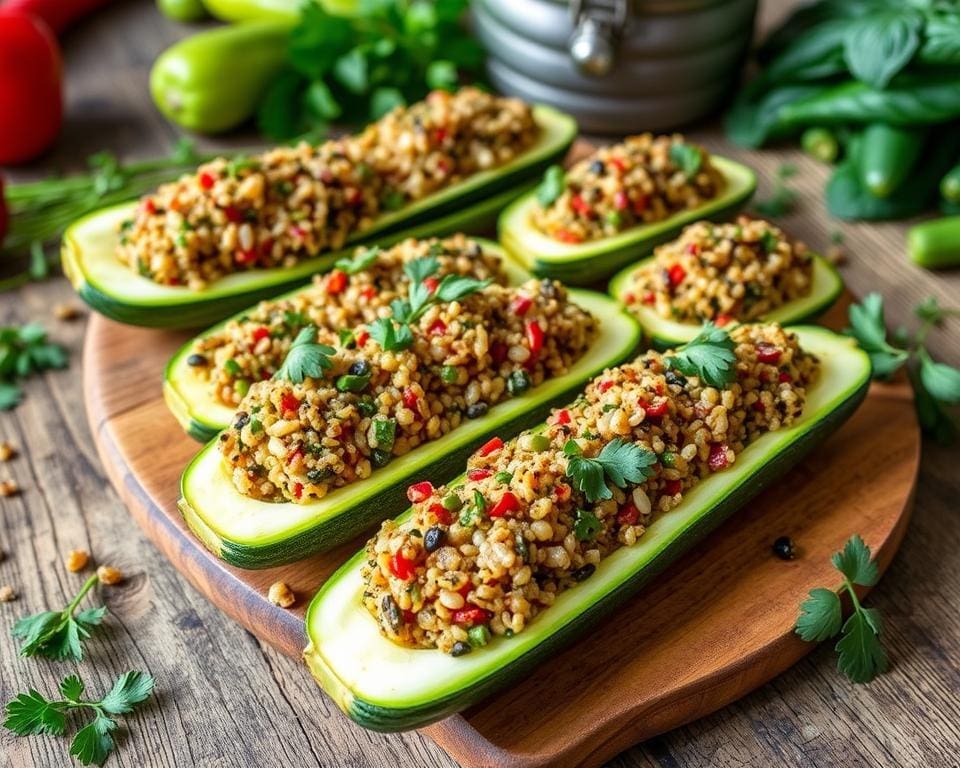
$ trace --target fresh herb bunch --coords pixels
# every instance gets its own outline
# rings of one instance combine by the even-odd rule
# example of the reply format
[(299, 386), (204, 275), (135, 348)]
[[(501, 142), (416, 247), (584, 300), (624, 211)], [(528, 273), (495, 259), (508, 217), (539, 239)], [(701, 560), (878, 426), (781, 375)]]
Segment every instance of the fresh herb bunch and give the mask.
[(317, 327), (311, 324), (301, 329), (295, 339), (283, 363), (276, 373), (275, 378), (288, 380), (294, 383), (302, 383), (305, 378), (322, 378), (327, 370), (333, 365), (330, 359), (336, 352), (334, 348), (317, 342)]
[(481, 78), (484, 53), (479, 43), (468, 34), (462, 22), (469, 0), (361, 0), (355, 13), (341, 16), (329, 13), (320, 3), (304, 3), (299, 23), (292, 32), (288, 52), (288, 64), (267, 91), (258, 109), (258, 122), (262, 133), (278, 141), (309, 133), (323, 135), (331, 122), (362, 123), (379, 118), (394, 108), (423, 98), (434, 89), (453, 90), (466, 78)]
[(846, 544), (843, 550), (834, 554), (832, 558), (833, 565), (843, 576), (842, 589), (848, 593), (853, 607), (853, 612), (846, 622), (842, 621), (841, 603), (838, 594), (831, 589), (819, 588), (810, 591), (808, 599), (801, 604), (795, 630), (802, 639), (809, 642), (821, 642), (834, 637), (842, 631), (842, 636), (834, 648), (839, 654), (838, 669), (854, 683), (867, 683), (887, 669), (887, 657), (879, 638), (882, 631), (882, 623), (878, 610), (862, 607), (853, 585), (873, 586), (879, 578), (877, 566), (871, 559), (871, 552), (859, 535), (854, 535)]
[(192, 142), (181, 138), (168, 157), (123, 165), (113, 153), (99, 152), (86, 159), (91, 173), (69, 176), (7, 186), (5, 198), (10, 214), (9, 231), (0, 246), (0, 251), (12, 254), (29, 253), (30, 259), (26, 269), (0, 281), (0, 291), (12, 289), (33, 280), (43, 279), (49, 274), (52, 264), (43, 247), (58, 239), (69, 224), (90, 212), (140, 196), (159, 185), (193, 169), (202, 159), (195, 151)]
[(628, 483), (638, 483), (653, 475), (653, 467), (657, 461), (656, 454), (621, 438), (617, 438), (605, 445), (596, 458), (589, 458), (582, 455), (582, 451), (575, 440), (568, 440), (564, 447), (564, 453), (567, 457), (566, 475), (572, 480), (574, 486), (585, 494), (586, 499), (591, 503), (612, 498), (612, 493), (606, 482), (611, 482), (619, 488), (625, 488)]
[(62, 680), (58, 688), (62, 699), (48, 699), (34, 689), (20, 694), (6, 705), (5, 728), (20, 736), (46, 734), (61, 736), (65, 734), (68, 713), (86, 711), (93, 713), (93, 719), (75, 733), (69, 752), (83, 765), (103, 765), (115, 747), (113, 736), (118, 727), (117, 721), (110, 716), (130, 713), (153, 693), (154, 680), (150, 675), (137, 671), (128, 671), (119, 677), (107, 694), (98, 700), (83, 699), (85, 685), (78, 676), (72, 675)]
[(921, 322), (919, 329), (912, 334), (905, 328), (898, 329), (892, 338), (888, 336), (885, 323), (883, 297), (876, 293), (866, 295), (861, 304), (853, 304), (849, 310), (850, 327), (844, 332), (856, 339), (861, 348), (870, 355), (874, 378), (886, 379), (905, 366), (915, 395), (915, 406), (921, 427), (941, 442), (948, 442), (956, 438), (958, 427), (947, 407), (960, 404), (960, 369), (934, 360), (925, 347), (926, 338), (930, 330), (951, 316), (960, 316), (960, 310), (942, 308), (934, 297), (929, 297), (915, 307), (914, 312)]
[(783, 163), (777, 169), (774, 181), (774, 187), (770, 197), (765, 200), (757, 201), (754, 206), (758, 212), (767, 217), (781, 217), (793, 212), (798, 197), (797, 192), (789, 187), (787, 182), (797, 174), (797, 167), (789, 163)]
[(411, 261), (404, 265), (404, 272), (411, 282), (407, 299), (394, 299), (390, 304), (392, 316), (378, 319), (369, 325), (370, 336), (386, 351), (406, 349), (414, 342), (409, 326), (417, 322), (431, 306), (460, 300), (483, 289), (492, 283), (491, 279), (479, 280), (468, 276), (449, 274), (437, 282), (435, 275), (440, 270), (438, 256), (442, 249), (435, 244), (428, 255)]
[(56, 660), (67, 660), (80, 661), (83, 657), (83, 643), (102, 622), (107, 610), (103, 605), (75, 613), (81, 601), (99, 580), (96, 573), (88, 578), (78, 593), (65, 608), (59, 611), (45, 611), (18, 619), (12, 629), (13, 636), (22, 640), (20, 655), (25, 657), (40, 656)]
[(31, 323), (21, 326), (0, 327), (0, 411), (13, 409), (22, 400), (23, 394), (22, 381), (31, 375), (49, 369), (58, 369), (66, 367), (68, 359), (66, 350), (58, 344), (48, 341), (46, 332), (40, 325)]
[(727, 332), (708, 321), (694, 339), (665, 358), (666, 365), (688, 376), (697, 376), (702, 381), (713, 387), (721, 388), (735, 380), (735, 364), (734, 343)]

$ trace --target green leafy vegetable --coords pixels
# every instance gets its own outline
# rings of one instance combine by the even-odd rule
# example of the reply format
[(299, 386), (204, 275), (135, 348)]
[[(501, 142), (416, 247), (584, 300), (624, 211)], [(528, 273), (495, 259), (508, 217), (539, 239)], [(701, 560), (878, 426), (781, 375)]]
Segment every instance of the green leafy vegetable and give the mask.
[(407, 325), (397, 323), (391, 318), (379, 318), (368, 326), (371, 338), (375, 341), (386, 351), (393, 351), (407, 349), (413, 342), (413, 334)]
[(64, 368), (67, 364), (67, 351), (58, 344), (48, 341), (46, 332), (41, 325), (31, 323), (21, 326), (0, 327), (0, 410), (10, 410), (21, 401), (23, 393), (21, 381), (36, 373), (46, 370)]
[(651, 476), (658, 457), (654, 453), (619, 437), (604, 446), (596, 458), (584, 457), (577, 443), (570, 439), (564, 447), (564, 452), (567, 457), (567, 466), (566, 475), (572, 480), (574, 487), (583, 492), (588, 501), (592, 503), (613, 497), (607, 483), (607, 479), (619, 488), (625, 488), (628, 483), (638, 483)]
[(842, 550), (832, 556), (833, 565), (843, 576), (842, 589), (848, 593), (853, 606), (853, 615), (843, 624), (840, 600), (836, 592), (825, 588), (811, 590), (808, 599), (801, 604), (795, 630), (807, 642), (820, 642), (833, 637), (842, 631), (842, 636), (834, 648), (839, 654), (838, 669), (854, 683), (866, 683), (887, 669), (887, 658), (879, 639), (882, 629), (881, 618), (876, 610), (862, 607), (853, 585), (873, 586), (878, 578), (878, 568), (871, 558), (871, 552), (859, 535), (853, 535)]
[(956, 437), (957, 427), (953, 416), (946, 407), (960, 403), (960, 369), (933, 360), (925, 346), (926, 337), (930, 329), (952, 316), (960, 316), (960, 310), (941, 307), (934, 297), (927, 298), (913, 310), (922, 322), (920, 328), (912, 335), (905, 329), (898, 330), (891, 342), (886, 330), (882, 297), (877, 293), (867, 295), (860, 304), (851, 305), (848, 313), (850, 326), (844, 333), (855, 338), (859, 346), (870, 356), (874, 378), (887, 379), (904, 366), (913, 389), (918, 420), (922, 428), (941, 442), (948, 442)]
[(542, 180), (536, 191), (537, 200), (544, 208), (548, 207), (561, 196), (565, 188), (565, 173), (562, 167), (558, 165), (552, 165), (545, 172)]
[(275, 378), (288, 380), (294, 383), (302, 383), (306, 377), (319, 378), (324, 377), (324, 372), (332, 366), (330, 358), (337, 350), (327, 345), (316, 343), (317, 331), (316, 326), (308, 325), (299, 332), (279, 370), (275, 373)]
[(83, 765), (103, 765), (115, 747), (113, 735), (119, 724), (110, 716), (130, 713), (153, 693), (154, 681), (150, 675), (137, 671), (128, 671), (118, 678), (108, 693), (100, 700), (81, 699), (86, 687), (79, 677), (72, 675), (62, 680), (59, 687), (62, 700), (49, 700), (34, 689), (20, 694), (6, 705), (4, 727), (20, 736), (45, 734), (61, 736), (66, 732), (67, 713), (88, 710), (94, 718), (76, 732), (69, 751)]
[(908, 7), (872, 14), (850, 22), (844, 38), (844, 59), (852, 76), (879, 89), (885, 88), (892, 78), (904, 68), (918, 49), (923, 18), (918, 12)]
[(666, 365), (688, 376), (697, 376), (704, 382), (711, 386), (721, 388), (735, 380), (735, 365), (734, 343), (727, 332), (708, 322), (694, 339), (665, 358)]
[(478, 42), (469, 34), (462, 22), (468, 0), (370, 0), (358, 4), (356, 10), (347, 16), (330, 13), (319, 3), (304, 3), (298, 25), (291, 31), (287, 65), (268, 89), (257, 112), (261, 132), (281, 141), (302, 134), (325, 134), (331, 121), (360, 123), (379, 118), (394, 108), (423, 99), (430, 90), (454, 90), (466, 81), (482, 81), (484, 53)]
[(678, 166), (686, 177), (690, 177), (695, 176), (700, 169), (702, 164), (702, 154), (699, 148), (683, 143), (674, 143), (670, 145), (669, 156), (671, 162)]
[(53, 659), (80, 661), (83, 657), (83, 643), (102, 622), (107, 610), (102, 606), (75, 613), (81, 601), (99, 580), (95, 574), (89, 577), (73, 600), (61, 611), (45, 611), (18, 619), (13, 626), (12, 635), (21, 640), (20, 655), (25, 657), (40, 656)]
[(374, 247), (366, 249), (358, 249), (353, 258), (341, 258), (335, 262), (335, 267), (341, 270), (349, 275), (353, 275), (366, 270), (375, 263), (381, 252), (380, 247)]

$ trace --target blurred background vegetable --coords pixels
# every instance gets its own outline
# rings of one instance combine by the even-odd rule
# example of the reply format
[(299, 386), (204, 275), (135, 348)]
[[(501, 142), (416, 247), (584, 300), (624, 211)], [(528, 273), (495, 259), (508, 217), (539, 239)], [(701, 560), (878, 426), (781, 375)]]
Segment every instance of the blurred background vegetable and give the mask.
[(71, 25), (112, 1), (113, 0), (3, 0), (2, 7), (4, 11), (21, 12), (43, 20), (48, 25), (55, 35), (59, 35)]
[[(949, 197), (960, 192), (960, 179), (948, 179), (948, 172), (960, 162), (960, 147), (951, 139), (960, 129), (960, 4), (952, 0), (820, 0), (798, 10), (767, 37), (757, 54), (762, 67), (757, 77), (742, 90), (727, 115), (727, 134), (734, 142), (756, 148), (769, 142), (797, 135), (808, 154), (830, 163), (841, 160), (827, 186), (826, 200), (829, 213), (844, 219), (894, 219), (914, 215), (939, 204), (948, 211), (956, 202)], [(948, 147), (935, 146), (944, 140)]]
[(206, 7), (202, 0), (157, 0), (157, 7), (166, 16), (177, 21), (186, 22), (198, 21), (205, 18), (209, 15)]

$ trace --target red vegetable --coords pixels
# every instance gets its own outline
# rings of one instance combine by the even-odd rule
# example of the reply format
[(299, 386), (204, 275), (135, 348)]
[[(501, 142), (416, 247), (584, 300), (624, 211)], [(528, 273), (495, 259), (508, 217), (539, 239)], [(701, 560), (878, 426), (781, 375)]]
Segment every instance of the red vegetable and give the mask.
[(673, 480), (667, 480), (664, 487), (665, 493), (669, 496), (673, 496), (681, 492), (682, 488), (682, 482), (678, 478)]
[(452, 524), (453, 518), (451, 512), (444, 507), (439, 503), (435, 503), (430, 506), (430, 510), (441, 524), (448, 525)]
[(346, 289), (348, 282), (348, 277), (346, 273), (340, 270), (334, 270), (329, 275), (326, 282), (326, 289), (329, 294), (334, 295), (341, 293)]
[(208, 190), (214, 186), (215, 182), (215, 177), (211, 174), (207, 172), (201, 172), (198, 177), (198, 181), (200, 185), (203, 189)]
[(489, 516), (493, 518), (503, 517), (510, 512), (515, 511), (519, 508), (519, 503), (515, 495), (511, 492), (507, 490), (489, 511)]
[(486, 469), (472, 469), (467, 474), (468, 479), (474, 481), (479, 481), (491, 476), (493, 474), (492, 470)]
[(264, 326), (259, 326), (252, 332), (253, 341), (254, 345), (261, 340), (268, 337), (270, 333), (268, 328)]
[(286, 393), (282, 395), (281, 402), (281, 406), (284, 412), (289, 411), (298, 411), (301, 402), (291, 393)]
[(418, 503), (423, 501), (430, 497), (433, 493), (434, 489), (432, 485), (429, 481), (421, 481), (408, 487), (407, 492), (407, 498), (412, 503)]
[(756, 345), (756, 352), (758, 361), (764, 363), (774, 365), (778, 363), (781, 357), (782, 353), (780, 349), (774, 345), (765, 342), (761, 342)]
[(466, 607), (452, 612), (452, 620), (455, 624), (469, 626), (484, 624), (490, 619), (490, 613), (484, 609), (475, 606), (469, 605)]
[(40, 19), (47, 24), (54, 33), (58, 35), (70, 25), (110, 2), (110, 0), (7, 0), (3, 4), (3, 11), (20, 12)]
[(394, 576), (404, 581), (410, 580), (414, 576), (416, 567), (414, 562), (405, 558), (400, 552), (396, 552), (389, 560), (389, 569)]
[(484, 457), (502, 448), (503, 446), (503, 442), (501, 438), (497, 437), (493, 437), (480, 447), (477, 452), (477, 455)]
[(686, 271), (680, 264), (673, 264), (668, 270), (668, 278), (671, 285), (675, 287), (681, 283), (686, 276)]
[(25, 3), (9, 2), (0, 9), (0, 165), (21, 163), (33, 159), (50, 146), (59, 131), (62, 118), (61, 57), (58, 45), (50, 29), (43, 20), (14, 10)]
[(528, 311), (532, 304), (532, 299), (528, 296), (521, 293), (514, 299), (510, 306), (510, 310), (514, 315), (523, 316)]
[(419, 397), (413, 389), (407, 387), (402, 392), (402, 401), (405, 407), (412, 410), (418, 409)]
[(446, 332), (447, 328), (446, 324), (438, 318), (429, 326), (428, 332), (432, 335), (442, 335)]
[(652, 419), (660, 418), (667, 413), (669, 403), (667, 398), (660, 398), (644, 406), (645, 416)]
[(723, 443), (712, 444), (709, 451), (708, 464), (711, 470), (716, 471), (722, 470), (728, 466), (727, 445)]
[(628, 501), (620, 510), (617, 517), (617, 522), (621, 525), (632, 525), (636, 523), (639, 518), (639, 511), (632, 501)]
[(543, 346), (545, 336), (542, 328), (537, 321), (531, 321), (526, 324), (526, 336), (530, 349), (531, 355), (528, 362), (534, 361), (537, 357)]
[(434, 293), (439, 285), (439, 280), (435, 277), (431, 276), (424, 279), (422, 284), (427, 288), (429, 293)]

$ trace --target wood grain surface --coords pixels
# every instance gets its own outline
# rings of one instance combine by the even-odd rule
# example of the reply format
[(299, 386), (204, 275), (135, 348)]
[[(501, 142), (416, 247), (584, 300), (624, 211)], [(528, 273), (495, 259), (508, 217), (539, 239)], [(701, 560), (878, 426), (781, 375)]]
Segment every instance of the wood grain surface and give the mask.
[[(0, 479), (14, 478), (24, 490), (20, 497), (0, 500), (0, 583), (14, 586), (20, 599), (0, 606), (0, 701), (30, 687), (52, 693), (59, 678), (78, 670), (93, 691), (101, 690), (126, 668), (147, 669), (160, 680), (157, 700), (127, 721), (109, 766), (381, 766), (392, 768), (449, 767), (455, 763), (431, 741), (418, 733), (386, 736), (365, 731), (353, 725), (321, 695), (299, 664), (264, 644), (222, 614), (169, 565), (135, 525), (105, 476), (88, 430), (81, 395), (83, 321), (68, 325), (53, 320), (51, 307), (72, 295), (65, 281), (53, 280), (0, 296), (0, 323), (41, 321), (71, 350), (71, 368), (32, 381), (27, 400), (14, 412), (0, 415), (0, 438), (20, 446), (21, 457), (0, 467)], [(750, 695), (706, 717), (629, 749), (608, 763), (612, 767), (787, 766), (899, 766), (932, 768), (960, 766), (960, 613), (956, 609), (960, 583), (960, 481), (957, 474), (958, 451), (925, 441), (914, 514), (900, 553), (867, 602), (882, 611), (892, 670), (868, 686), (852, 686), (836, 672), (834, 652), (825, 645)], [(77, 168), (88, 153), (107, 147), (134, 158), (166, 152), (177, 133), (155, 113), (146, 91), (148, 67), (158, 52), (190, 29), (161, 18), (149, 0), (124, 0), (68, 34), (65, 42), (68, 106), (66, 127), (52, 155), (12, 176), (29, 179), (62, 168)], [(908, 265), (903, 252), (904, 224), (838, 225), (824, 216), (821, 195), (826, 170), (790, 148), (741, 154), (727, 145), (714, 125), (691, 132), (710, 146), (749, 161), (761, 174), (760, 196), (767, 195), (777, 167), (785, 160), (798, 163), (799, 209), (783, 223), (820, 249), (835, 229), (844, 231), (850, 260), (842, 272), (854, 291), (880, 290), (889, 300), (891, 325), (910, 321), (910, 307), (931, 292), (956, 304), (960, 289), (960, 272), (931, 274)], [(72, 547), (87, 548), (98, 562), (113, 562), (129, 574), (124, 586), (99, 592), (111, 611), (105, 632), (90, 645), (89, 657), (79, 665), (20, 659), (6, 630), (16, 616), (64, 603), (83, 580), (63, 568), (61, 557)], [(66, 741), (49, 738), (16, 739), (0, 731), (0, 766), (49, 768), (69, 764)], [(955, 364), (960, 363), (956, 323), (932, 337), (934, 351)], [(793, 3), (764, 0), (761, 27), (782, 16)], [(218, 147), (249, 145), (249, 135), (203, 144)]]
[[(424, 730), (465, 768), (525, 768), (595, 766), (636, 742), (691, 721), (737, 699), (784, 670), (812, 649), (792, 633), (799, 601), (814, 587), (839, 583), (829, 558), (857, 530), (885, 569), (893, 557), (907, 527), (919, 459), (920, 440), (906, 384), (876, 385), (853, 418), (778, 484), (761, 494), (608, 620), (520, 683), (463, 713)], [(213, 603), (263, 641), (297, 659), (305, 643), (302, 619), (306, 604), (325, 578), (366, 541), (371, 530), (335, 550), (292, 564), (263, 571), (246, 571), (223, 564), (191, 534), (176, 507), (180, 472), (199, 447), (165, 409), (160, 384), (165, 363), (185, 339), (185, 334), (127, 327), (96, 316), (90, 322), (84, 348), (84, 394), (91, 430), (105, 470), (135, 519), (175, 567)], [(271, 584), (280, 579), (296, 591), (300, 602), (290, 611), (273, 606), (265, 596)], [(798, 558), (786, 564), (771, 553), (771, 542), (789, 534), (799, 546)], [(835, 328), (843, 325), (847, 297), (824, 319)]]

